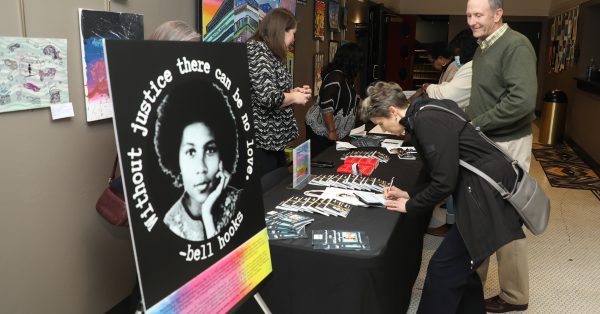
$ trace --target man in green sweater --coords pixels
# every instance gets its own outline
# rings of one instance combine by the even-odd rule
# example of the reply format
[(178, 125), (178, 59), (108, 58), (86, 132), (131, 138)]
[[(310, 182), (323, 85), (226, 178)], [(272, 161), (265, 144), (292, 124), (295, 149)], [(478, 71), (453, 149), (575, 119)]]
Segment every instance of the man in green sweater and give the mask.
[[(528, 171), (530, 165), (532, 140), (531, 122), (533, 121), (537, 93), (536, 60), (535, 52), (529, 40), (521, 34), (511, 29), (502, 20), (503, 8), (503, 0), (468, 0), (466, 13), (469, 26), (478, 40), (479, 46), (473, 58), (470, 105), (466, 110), (474, 126), (480, 127), (483, 132), (503, 148)], [(484, 301), (488, 312), (499, 313), (511, 311), (523, 311), (528, 308), (529, 296), (529, 284), (526, 239), (520, 239), (509, 243), (499, 249), (496, 253), (498, 264), (498, 272), (500, 288), (500, 294)], [(481, 265), (478, 271), (481, 278), (486, 281), (489, 259)]]

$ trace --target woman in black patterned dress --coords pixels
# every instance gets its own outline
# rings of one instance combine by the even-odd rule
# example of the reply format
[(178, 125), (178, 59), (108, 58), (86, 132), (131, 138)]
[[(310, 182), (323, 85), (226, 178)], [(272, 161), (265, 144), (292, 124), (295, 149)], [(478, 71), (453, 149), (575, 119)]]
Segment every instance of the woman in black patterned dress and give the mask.
[(293, 44), (297, 25), (297, 21), (291, 12), (282, 8), (272, 9), (263, 19), (254, 34), (247, 42), (247, 47), (250, 79), (251, 83), (250, 88), (255, 130), (255, 153), (259, 175), (263, 175), (277, 168), (285, 165), (285, 156), (284, 149), (287, 144), (298, 137), (298, 129), (292, 108), (293, 104), (305, 105), (311, 97), (312, 91), (308, 85), (292, 88), (292, 77), (286, 66), (287, 55), (289, 47)]
[(316, 155), (330, 146), (335, 145), (335, 141), (345, 137), (349, 134), (355, 123), (356, 116), (357, 94), (355, 90), (354, 82), (363, 64), (364, 55), (362, 50), (356, 43), (345, 43), (338, 49), (332, 61), (322, 71), (323, 82), (319, 91), (319, 98), (306, 113), (306, 130), (307, 136), (311, 141), (311, 155)]

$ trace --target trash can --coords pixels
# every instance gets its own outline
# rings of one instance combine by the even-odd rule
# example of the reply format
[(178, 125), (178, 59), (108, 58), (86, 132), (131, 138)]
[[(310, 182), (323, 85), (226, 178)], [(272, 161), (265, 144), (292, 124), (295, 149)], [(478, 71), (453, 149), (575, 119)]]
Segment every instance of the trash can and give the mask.
[(546, 94), (543, 100), (544, 102), (542, 110), (542, 122), (539, 139), (542, 144), (546, 144), (553, 145), (562, 141), (562, 138), (564, 129), (566, 112), (567, 98), (566, 94), (562, 91), (558, 90), (552, 90)]

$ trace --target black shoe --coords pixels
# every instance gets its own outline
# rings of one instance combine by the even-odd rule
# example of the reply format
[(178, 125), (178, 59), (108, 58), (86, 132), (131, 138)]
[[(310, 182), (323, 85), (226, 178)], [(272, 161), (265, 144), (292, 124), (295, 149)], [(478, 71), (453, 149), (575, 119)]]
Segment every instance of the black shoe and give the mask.
[(497, 295), (491, 298), (485, 300), (485, 308), (487, 312), (496, 313), (502, 313), (514, 311), (524, 311), (528, 309), (528, 304), (518, 305), (512, 304), (505, 301)]

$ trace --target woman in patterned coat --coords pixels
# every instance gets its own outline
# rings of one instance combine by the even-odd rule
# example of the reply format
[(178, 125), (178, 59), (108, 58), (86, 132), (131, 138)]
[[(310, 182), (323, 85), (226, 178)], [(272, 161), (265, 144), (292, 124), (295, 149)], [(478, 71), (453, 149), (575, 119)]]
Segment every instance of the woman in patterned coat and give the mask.
[(287, 144), (298, 137), (298, 129), (292, 108), (293, 104), (305, 105), (311, 97), (312, 92), (308, 84), (301, 87), (292, 88), (292, 77), (286, 66), (288, 49), (294, 43), (297, 24), (296, 19), (290, 11), (282, 8), (272, 9), (263, 19), (254, 34), (247, 42), (250, 82), (251, 80), (250, 90), (255, 129), (255, 154), (260, 176), (279, 167), (286, 166), (284, 149)]

